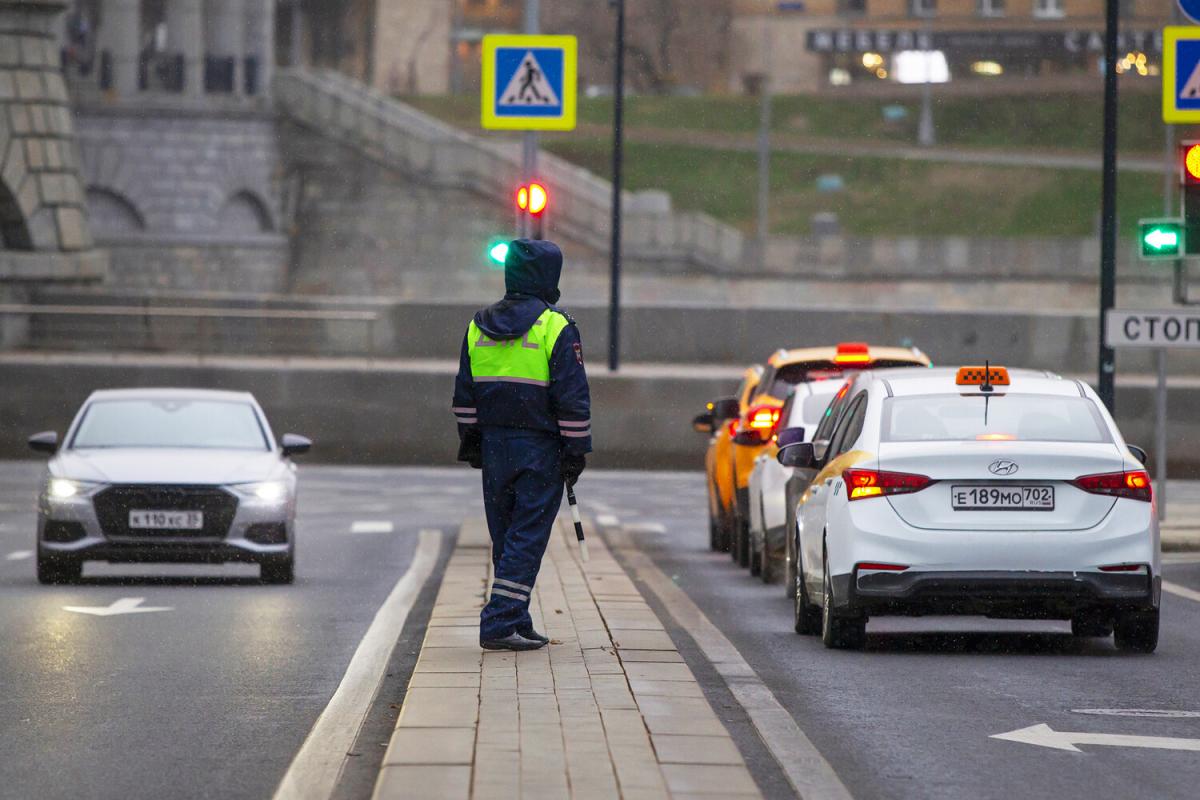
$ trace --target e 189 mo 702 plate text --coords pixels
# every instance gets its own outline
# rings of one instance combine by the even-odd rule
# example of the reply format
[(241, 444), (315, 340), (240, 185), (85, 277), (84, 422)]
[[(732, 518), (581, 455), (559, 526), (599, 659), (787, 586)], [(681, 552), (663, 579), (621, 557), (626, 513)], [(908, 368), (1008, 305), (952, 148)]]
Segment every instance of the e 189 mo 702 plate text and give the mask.
[(1054, 487), (1039, 485), (955, 485), (951, 487), (952, 505), (955, 510), (1015, 510), (1052, 511), (1055, 506)]

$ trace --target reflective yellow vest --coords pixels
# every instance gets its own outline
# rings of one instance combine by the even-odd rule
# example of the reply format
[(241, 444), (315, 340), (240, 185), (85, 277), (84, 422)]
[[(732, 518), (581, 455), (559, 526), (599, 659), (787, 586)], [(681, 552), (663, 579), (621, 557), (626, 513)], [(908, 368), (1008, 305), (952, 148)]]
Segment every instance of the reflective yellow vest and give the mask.
[(565, 315), (547, 308), (522, 338), (502, 341), (494, 340), (484, 334), (472, 320), (467, 335), (468, 350), (473, 380), (478, 383), (497, 382), (520, 383), (548, 387), (550, 383), (550, 358), (560, 334), (570, 324)]

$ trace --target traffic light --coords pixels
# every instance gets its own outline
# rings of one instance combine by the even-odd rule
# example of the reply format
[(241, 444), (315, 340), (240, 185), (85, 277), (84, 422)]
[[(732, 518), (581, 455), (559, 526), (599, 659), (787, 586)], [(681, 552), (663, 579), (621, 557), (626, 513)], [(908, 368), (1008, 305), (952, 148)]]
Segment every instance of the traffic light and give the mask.
[(544, 215), (549, 203), (549, 196), (546, 187), (542, 184), (535, 182), (519, 187), (516, 198), (519, 215), (523, 221), (527, 217), (530, 223), (530, 237), (534, 239), (543, 239)]
[(1185, 252), (1185, 233), (1183, 221), (1178, 219), (1143, 219), (1138, 222), (1139, 238), (1139, 257), (1144, 260), (1173, 259), (1182, 257)]
[(494, 269), (503, 268), (508, 252), (510, 245), (509, 241), (502, 239), (494, 239), (489, 243), (487, 251), (488, 258)]
[(1180, 147), (1180, 178), (1182, 193), (1183, 240), (1181, 254), (1200, 255), (1200, 141), (1184, 141)]

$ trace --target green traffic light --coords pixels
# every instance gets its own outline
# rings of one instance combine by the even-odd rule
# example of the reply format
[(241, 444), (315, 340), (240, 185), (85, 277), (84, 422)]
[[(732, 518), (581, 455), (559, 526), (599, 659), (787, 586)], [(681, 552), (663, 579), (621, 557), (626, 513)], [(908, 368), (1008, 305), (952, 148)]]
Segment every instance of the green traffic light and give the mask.
[(506, 260), (509, 248), (509, 242), (506, 241), (494, 242), (489, 248), (488, 255), (492, 262), (497, 265), (503, 266)]
[(1153, 228), (1144, 236), (1144, 240), (1147, 246), (1157, 251), (1162, 251), (1167, 248), (1174, 249), (1178, 247), (1178, 233), (1173, 230), (1166, 230), (1162, 228)]
[(1184, 238), (1182, 221), (1174, 219), (1160, 219), (1156, 220), (1139, 220), (1139, 255), (1144, 260), (1169, 259), (1182, 257), (1184, 250)]

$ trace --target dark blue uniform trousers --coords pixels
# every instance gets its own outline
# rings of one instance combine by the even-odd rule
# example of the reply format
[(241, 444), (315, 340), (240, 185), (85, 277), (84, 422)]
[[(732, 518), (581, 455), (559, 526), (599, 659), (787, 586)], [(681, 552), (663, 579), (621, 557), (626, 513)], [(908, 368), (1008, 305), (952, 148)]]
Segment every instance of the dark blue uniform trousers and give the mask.
[(564, 487), (561, 471), (561, 443), (558, 437), (549, 433), (508, 428), (486, 427), (482, 429), (483, 486), (486, 515), (492, 542), (494, 581), (489, 601), (481, 613), (480, 640), (502, 638), (514, 632), (527, 630), (533, 625), (528, 609), (534, 585), (561, 503)]

